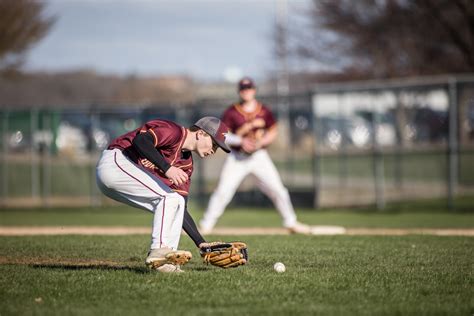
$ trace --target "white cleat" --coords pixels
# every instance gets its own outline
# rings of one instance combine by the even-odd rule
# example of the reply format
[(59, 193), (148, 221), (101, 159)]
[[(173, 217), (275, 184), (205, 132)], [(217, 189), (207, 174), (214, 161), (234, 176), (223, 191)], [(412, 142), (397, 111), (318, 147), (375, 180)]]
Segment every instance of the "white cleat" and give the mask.
[(168, 264), (164, 264), (164, 265), (158, 267), (154, 269), (162, 273), (184, 273), (184, 272), (180, 267), (179, 265)]
[(212, 234), (213, 228), (208, 228), (201, 226), (199, 228), (199, 232), (203, 235), (208, 235)]
[(289, 227), (288, 228), (289, 232), (293, 234), (300, 234), (311, 235), (312, 233), (312, 231), (311, 226), (298, 222), (296, 222), (293, 226)]
[[(179, 267), (180, 265), (184, 265), (192, 259), (192, 255), (191, 252), (182, 250), (173, 250), (169, 248), (159, 248), (157, 249), (151, 249), (145, 261), (146, 265), (151, 269), (155, 269), (160, 271), (159, 268), (165, 265), (177, 266), (177, 269), (182, 271)], [(171, 268), (169, 267), (165, 268), (162, 270), (167, 270)]]

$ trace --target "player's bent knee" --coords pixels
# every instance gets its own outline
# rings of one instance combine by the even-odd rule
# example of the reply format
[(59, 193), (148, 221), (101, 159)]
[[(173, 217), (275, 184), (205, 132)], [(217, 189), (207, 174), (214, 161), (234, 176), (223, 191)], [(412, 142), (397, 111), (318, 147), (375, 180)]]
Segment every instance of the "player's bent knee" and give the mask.
[(177, 206), (181, 206), (183, 209), (185, 205), (185, 201), (184, 197), (177, 193), (174, 192), (166, 196), (167, 202), (170, 203), (174, 204)]

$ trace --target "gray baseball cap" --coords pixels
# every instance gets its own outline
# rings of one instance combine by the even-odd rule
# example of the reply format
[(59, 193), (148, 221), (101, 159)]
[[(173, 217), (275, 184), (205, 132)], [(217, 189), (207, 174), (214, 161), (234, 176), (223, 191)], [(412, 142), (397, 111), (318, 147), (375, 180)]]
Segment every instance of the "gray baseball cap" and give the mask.
[(225, 138), (227, 133), (229, 132), (229, 128), (219, 119), (215, 117), (210, 116), (206, 116), (198, 120), (194, 125), (200, 128), (210, 135), (215, 143), (223, 150), (228, 153), (230, 153), (230, 149), (225, 142)]

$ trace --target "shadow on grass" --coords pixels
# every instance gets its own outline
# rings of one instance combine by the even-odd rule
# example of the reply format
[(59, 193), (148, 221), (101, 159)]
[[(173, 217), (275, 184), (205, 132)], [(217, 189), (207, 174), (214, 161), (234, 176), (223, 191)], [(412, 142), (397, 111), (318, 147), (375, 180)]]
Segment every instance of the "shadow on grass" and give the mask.
[[(156, 271), (151, 270), (143, 264), (135, 262), (119, 262), (107, 260), (83, 259), (66, 259), (40, 258), (0, 258), (0, 265), (19, 265), (28, 266), (37, 269), (68, 270), (72, 271), (87, 270), (119, 271), (128, 271), (140, 274), (156, 273)], [(211, 272), (214, 267), (205, 265), (199, 266), (195, 265), (185, 266), (185, 270), (190, 271)]]
[[(71, 270), (75, 271), (82, 270), (91, 270), (126, 271), (130, 271), (139, 274), (158, 273), (152, 270), (145, 266), (136, 266), (120, 265), (98, 264), (90, 264), (86, 265), (82, 264), (73, 264), (53, 263), (41, 264), (35, 263), (37, 264), (28, 264), (29, 267), (43, 269)], [(213, 267), (203, 266), (199, 266), (187, 267), (186, 265), (185, 270), (186, 271), (212, 272)]]
[(147, 267), (136, 262), (131, 262), (127, 261), (119, 262), (108, 260), (86, 259), (74, 259), (44, 258), (32, 257), (14, 258), (0, 257), (0, 265), (20, 265), (27, 266), (38, 269), (76, 270), (99, 270), (122, 271), (129, 271), (142, 274), (151, 272)]
[(122, 271), (129, 271), (141, 274), (145, 274), (153, 272), (143, 265), (142, 267), (134, 266), (122, 265), (105, 263), (83, 264), (82, 263), (78, 264), (64, 263), (36, 263), (32, 264), (27, 264), (34, 268), (42, 268), (64, 270), (99, 270)]

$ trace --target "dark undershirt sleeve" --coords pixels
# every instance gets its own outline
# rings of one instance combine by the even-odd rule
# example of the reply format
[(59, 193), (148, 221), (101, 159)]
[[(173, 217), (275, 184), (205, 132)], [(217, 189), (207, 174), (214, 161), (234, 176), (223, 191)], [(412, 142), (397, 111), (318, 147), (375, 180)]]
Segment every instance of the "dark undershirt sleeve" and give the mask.
[(186, 205), (184, 213), (183, 226), (184, 231), (186, 232), (193, 241), (198, 248), (201, 243), (202, 243), (206, 242), (202, 235), (200, 234), (194, 221), (187, 209), (187, 198), (185, 198), (186, 202)]
[(154, 139), (152, 135), (148, 132), (144, 133), (140, 133), (133, 139), (132, 144), (139, 154), (147, 159), (165, 173), (171, 166), (154, 146)]
[[(166, 172), (171, 166), (165, 161), (163, 156), (158, 152), (154, 146), (154, 139), (152, 135), (148, 132), (144, 133), (141, 133), (135, 137), (133, 141), (133, 145), (140, 154), (154, 164), (164, 172)], [(199, 232), (195, 223), (193, 219), (189, 213), (187, 209), (187, 197), (186, 200), (186, 205), (184, 213), (183, 224), (182, 226), (184, 230), (198, 247), (200, 246), (198, 245), (205, 242), (205, 240)]]

